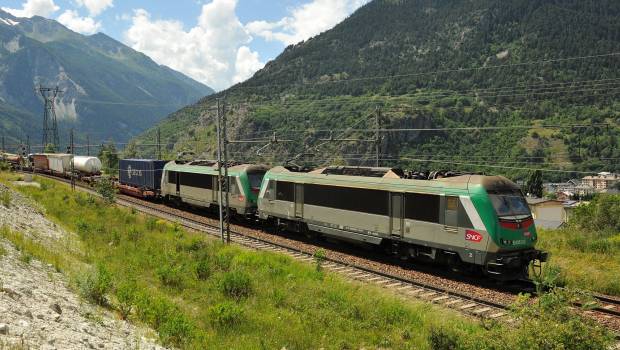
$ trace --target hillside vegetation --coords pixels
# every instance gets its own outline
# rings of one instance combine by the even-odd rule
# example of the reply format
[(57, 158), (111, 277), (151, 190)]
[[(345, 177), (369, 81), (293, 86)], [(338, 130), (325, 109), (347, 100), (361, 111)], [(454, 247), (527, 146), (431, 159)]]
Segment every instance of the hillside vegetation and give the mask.
[(551, 259), (545, 270), (546, 275), (555, 275), (558, 284), (585, 289), (605, 294), (620, 295), (620, 230), (620, 195), (599, 195), (588, 204), (577, 207), (570, 220), (568, 227), (557, 230), (542, 230), (538, 247), (551, 252)]
[[(612, 340), (610, 334), (590, 320), (579, 317), (569, 305), (574, 296), (571, 292), (554, 292), (540, 299), (534, 306), (526, 295), (514, 307), (514, 317), (522, 322), (510, 326), (496, 323), (481, 325), (476, 321), (460, 317), (452, 311), (419, 302), (407, 302), (377, 287), (347, 281), (314, 265), (300, 263), (284, 255), (246, 250), (235, 246), (227, 246), (194, 232), (188, 232), (172, 224), (140, 215), (125, 208), (116, 207), (83, 193), (70, 191), (68, 185), (36, 177), (42, 188), (26, 187), (16, 188), (40, 204), (47, 215), (61, 226), (77, 233), (80, 241), (70, 244), (81, 249), (77, 252), (67, 249), (63, 241), (57, 246), (43, 246), (3, 228), (0, 233), (24, 252), (53, 265), (73, 278), (76, 287), (85, 300), (117, 310), (120, 316), (136, 322), (143, 322), (157, 331), (163, 344), (186, 349), (318, 349), (355, 349), (364, 348), (419, 349), (520, 349), (542, 348), (607, 349)], [(1, 173), (0, 181), (9, 185), (17, 176)]]
[[(620, 3), (610, 0), (503, 1), (481, 0), (465, 1), (373, 0), (331, 30), (286, 49), (281, 55), (247, 81), (172, 114), (160, 125), (171, 157), (179, 150), (193, 150), (211, 157), (214, 151), (213, 107), (216, 97), (227, 97), (231, 139), (269, 139), (275, 131), (280, 139), (289, 139), (295, 142), (270, 146), (258, 158), (249, 145), (234, 145), (233, 156), (254, 161), (282, 162), (300, 153), (310, 153), (297, 162), (318, 165), (332, 163), (371, 164), (375, 144), (367, 142), (334, 142), (315, 148), (335, 130), (334, 137), (373, 139), (373, 130), (343, 132), (345, 128), (375, 129), (375, 113), (381, 112), (381, 128), (444, 128), (518, 126), (523, 128), (496, 130), (447, 130), (382, 133), (381, 150), (384, 165), (401, 165), (413, 168), (457, 168), (507, 174), (522, 178), (528, 172), (511, 168), (538, 167), (571, 170), (620, 170), (618, 163), (610, 160), (619, 157), (618, 66), (620, 47)], [(137, 138), (137, 143), (153, 143), (154, 129)], [(504, 168), (477, 168), (476, 163), (493, 164)], [(594, 126), (549, 128), (545, 125), (593, 125)], [(145, 154), (153, 151), (147, 147), (138, 147)]]

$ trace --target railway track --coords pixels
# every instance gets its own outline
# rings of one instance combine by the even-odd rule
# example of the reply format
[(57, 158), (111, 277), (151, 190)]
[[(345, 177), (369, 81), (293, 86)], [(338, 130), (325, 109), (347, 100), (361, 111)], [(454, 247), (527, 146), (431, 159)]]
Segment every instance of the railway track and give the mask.
[[(337, 259), (325, 258), (323, 267), (351, 279), (381, 287), (390, 290), (407, 299), (422, 300), (453, 309), (463, 314), (479, 318), (492, 319), (507, 322), (513, 322), (506, 303), (487, 300), (465, 292), (460, 292), (413, 280), (394, 274), (358, 264), (345, 263)], [(134, 209), (140, 212), (176, 223), (188, 229), (205, 233), (219, 238), (219, 227), (201, 220), (194, 219), (189, 215), (178, 214), (178, 210), (125, 195), (118, 195), (116, 201), (118, 205)], [(242, 233), (236, 230), (231, 229), (231, 241), (247, 248), (284, 254), (302, 262), (315, 263), (314, 253), (316, 249), (303, 249)], [(598, 305), (585, 313), (615, 331), (620, 341), (620, 299), (602, 295), (593, 295)], [(81, 190), (98, 196), (88, 185), (78, 183), (77, 187)], [(71, 182), (69, 180), (46, 175), (36, 175), (67, 183)]]

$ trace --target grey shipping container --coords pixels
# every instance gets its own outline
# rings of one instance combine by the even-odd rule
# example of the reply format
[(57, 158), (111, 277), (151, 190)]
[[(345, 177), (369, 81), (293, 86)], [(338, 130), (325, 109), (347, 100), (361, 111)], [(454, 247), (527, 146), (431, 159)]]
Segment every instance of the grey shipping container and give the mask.
[(124, 159), (119, 161), (119, 180), (120, 184), (148, 190), (159, 190), (161, 186), (161, 179), (164, 167), (167, 161), (147, 159)]

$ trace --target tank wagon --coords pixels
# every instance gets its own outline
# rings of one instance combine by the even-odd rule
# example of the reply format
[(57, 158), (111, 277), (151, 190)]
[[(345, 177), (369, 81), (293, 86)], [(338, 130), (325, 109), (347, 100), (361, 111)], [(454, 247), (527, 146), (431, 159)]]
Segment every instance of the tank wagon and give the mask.
[[(198, 207), (213, 208), (219, 204), (218, 167), (216, 161), (197, 161), (185, 163), (172, 161), (165, 165), (161, 183), (161, 194), (165, 200), (178, 203), (185, 203)], [(229, 200), (230, 206), (234, 213), (244, 216), (256, 214), (257, 199), (264, 174), (269, 169), (263, 165), (238, 164), (228, 167), (228, 173), (230, 180)]]
[(73, 156), (73, 163), (74, 163), (73, 167), (75, 171), (82, 174), (91, 176), (94, 175), (101, 175), (102, 164), (100, 160), (96, 157), (84, 156)]
[(163, 160), (141, 159), (123, 159), (119, 161), (119, 181), (117, 185), (118, 189), (123, 193), (142, 198), (154, 198), (160, 196), (161, 182), (164, 167), (168, 162)]
[(401, 171), (385, 168), (331, 167), (308, 172), (300, 172), (277, 166), (266, 173), (258, 200), (259, 217), (297, 232), (313, 232), (355, 242), (364, 242), (382, 247), (404, 259), (412, 258), (442, 263), (457, 269), (481, 270), (492, 277), (505, 280), (526, 277), (530, 261), (546, 261), (547, 254), (535, 249), (537, 234), (529, 208), (518, 186), (506, 178), (498, 176), (466, 175), (430, 180), (405, 179)]

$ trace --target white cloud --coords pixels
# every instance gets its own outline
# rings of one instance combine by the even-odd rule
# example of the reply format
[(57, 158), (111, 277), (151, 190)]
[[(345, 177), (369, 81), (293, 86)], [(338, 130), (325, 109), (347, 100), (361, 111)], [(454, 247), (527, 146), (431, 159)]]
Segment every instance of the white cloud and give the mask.
[(276, 40), (288, 45), (297, 43), (332, 28), (361, 6), (369, 2), (369, 0), (312, 0), (312, 1), (293, 9), (290, 15), (276, 22), (258, 21), (251, 22), (246, 25), (247, 30), (252, 34), (262, 37), (267, 40), (271, 41)]
[(67, 10), (59, 16), (57, 20), (62, 24), (74, 31), (82, 34), (89, 35), (93, 34), (99, 31), (101, 27), (101, 22), (96, 22), (93, 18), (89, 17), (80, 17), (76, 11), (71, 10)]
[(201, 13), (198, 19), (198, 25), (185, 31), (182, 23), (174, 20), (153, 20), (148, 12), (142, 9), (136, 10), (132, 19), (132, 24), (125, 34), (125, 40), (127, 44), (135, 49), (148, 55), (157, 62), (182, 72), (193, 78), (219, 90), (227, 87), (252, 74), (263, 66), (257, 53), (253, 52), (246, 46), (252, 39), (235, 14), (237, 0), (214, 0), (208, 4), (203, 5)]
[(260, 61), (258, 52), (252, 52), (250, 48), (246, 46), (241, 46), (237, 52), (236, 62), (235, 65), (236, 69), (236, 73), (233, 79), (233, 83), (238, 83), (243, 81), (249, 78), (257, 71), (261, 69), (265, 65)]
[(49, 16), (60, 9), (54, 2), (53, 0), (28, 0), (22, 4), (22, 9), (14, 9), (10, 8), (2, 7), (2, 10), (8, 12), (17, 17), (32, 17), (36, 15), (45, 17)]
[(113, 7), (113, 0), (75, 0), (79, 6), (83, 6), (87, 8), (91, 17), (95, 17), (97, 16), (109, 7)]

